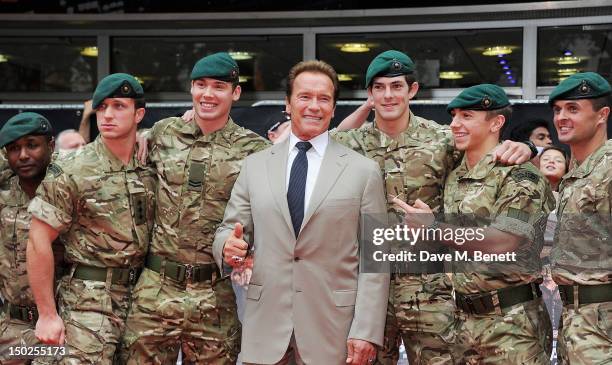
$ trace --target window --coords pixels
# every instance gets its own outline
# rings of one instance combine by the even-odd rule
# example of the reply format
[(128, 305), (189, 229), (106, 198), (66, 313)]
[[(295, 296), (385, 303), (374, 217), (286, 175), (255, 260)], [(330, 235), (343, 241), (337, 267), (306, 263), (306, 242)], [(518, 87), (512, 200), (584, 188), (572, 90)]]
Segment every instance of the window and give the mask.
[(538, 86), (555, 86), (562, 80), (572, 74), (579, 72), (591, 71), (600, 73), (605, 79), (610, 79), (612, 72), (612, 24), (605, 24), (601, 25), (590, 25), (538, 28)]
[(92, 92), (97, 81), (97, 51), (95, 38), (57, 37), (1, 37), (0, 42), (0, 92)]
[(302, 59), (302, 36), (275, 36), (200, 37), (120, 37), (112, 39), (112, 71), (131, 73), (140, 79), (146, 92), (188, 92), (190, 87), (190, 75), (195, 62), (207, 55), (226, 50), (237, 61), (240, 71), (240, 83), (243, 91), (273, 91), (284, 90), (284, 82), (290, 68)]
[(364, 88), (365, 73), (370, 62), (378, 54), (386, 50), (395, 49), (407, 53), (416, 64), (417, 78), (422, 88), (428, 89), (437, 88), (462, 88), (482, 83), (493, 83), (507, 87), (520, 86), (522, 74), (522, 29), (513, 28), (509, 29), (441, 31), (429, 31), (389, 33), (322, 35), (317, 38), (317, 54), (319, 58), (332, 64), (340, 75), (342, 88), (346, 90), (360, 90)]

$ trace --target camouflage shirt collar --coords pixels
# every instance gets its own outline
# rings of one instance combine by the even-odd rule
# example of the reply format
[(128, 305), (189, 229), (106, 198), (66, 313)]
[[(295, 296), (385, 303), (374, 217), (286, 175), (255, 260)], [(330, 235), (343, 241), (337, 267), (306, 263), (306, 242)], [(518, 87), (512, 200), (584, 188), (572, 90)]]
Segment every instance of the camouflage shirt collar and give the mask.
[(593, 170), (601, 161), (607, 153), (612, 152), (612, 140), (608, 140), (603, 144), (579, 165), (577, 161), (572, 157), (570, 164), (570, 170), (564, 178), (583, 178), (591, 174)]
[(101, 136), (98, 136), (94, 142), (94, 148), (98, 156), (104, 156), (107, 158), (100, 158), (100, 165), (104, 171), (110, 172), (114, 172), (126, 170), (132, 170), (139, 165), (136, 155), (137, 153), (137, 148), (134, 148), (133, 154), (128, 164), (124, 165), (122, 161), (115, 156), (107, 147), (102, 140)]
[(467, 162), (467, 156), (464, 154), (462, 161), (459, 167), (458, 176), (459, 179), (466, 179), (481, 180), (487, 177), (493, 168), (495, 167), (496, 163), (493, 159), (493, 151), (491, 151), (479, 160), (477, 164), (470, 169), (468, 169)]
[(417, 134), (420, 126), (420, 117), (415, 116), (411, 110), (409, 116), (408, 128), (398, 135), (396, 139), (391, 138), (380, 130), (376, 125), (376, 120), (370, 127), (374, 132), (378, 134), (380, 142), (381, 147), (387, 147), (394, 143), (397, 143), (397, 146), (419, 145), (418, 141), (415, 141), (413, 136)]
[(204, 135), (201, 130), (197, 124), (194, 120), (188, 122), (184, 122), (182, 126), (179, 131), (181, 133), (190, 135), (194, 137), (194, 139), (201, 140), (205, 142), (212, 142), (223, 145), (227, 147), (231, 147), (232, 143), (232, 138), (235, 134), (236, 130), (239, 128), (237, 124), (234, 123), (231, 117), (229, 117), (227, 122), (223, 128), (212, 133)]

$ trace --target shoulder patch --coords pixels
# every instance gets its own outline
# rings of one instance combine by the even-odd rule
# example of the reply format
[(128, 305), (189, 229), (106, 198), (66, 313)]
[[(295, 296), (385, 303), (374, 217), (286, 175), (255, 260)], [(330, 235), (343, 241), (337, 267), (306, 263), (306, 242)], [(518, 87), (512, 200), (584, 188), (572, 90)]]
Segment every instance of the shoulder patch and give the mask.
[(527, 180), (536, 183), (540, 180), (540, 177), (535, 173), (525, 169), (516, 169), (511, 172), (511, 178), (517, 182), (522, 182), (520, 181)]
[(54, 163), (50, 163), (47, 168), (47, 171), (51, 173), (54, 177), (57, 177), (63, 173), (63, 171), (58, 165)]

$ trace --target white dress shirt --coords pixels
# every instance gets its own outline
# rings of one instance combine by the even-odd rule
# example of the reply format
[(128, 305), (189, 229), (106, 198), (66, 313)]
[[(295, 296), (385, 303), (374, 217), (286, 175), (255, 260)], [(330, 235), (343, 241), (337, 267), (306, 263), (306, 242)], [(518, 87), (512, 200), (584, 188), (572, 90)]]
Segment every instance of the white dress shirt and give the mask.
[[(306, 142), (311, 142), (312, 147), (305, 153), (308, 161), (308, 168), (306, 180), (304, 203), (304, 216), (306, 213), (319, 172), (324, 154), (329, 142), (329, 134), (327, 130), (325, 132)], [(299, 151), (295, 143), (302, 141), (291, 132), (289, 139), (289, 151), (286, 178), (286, 189), (288, 189), (292, 165)]]

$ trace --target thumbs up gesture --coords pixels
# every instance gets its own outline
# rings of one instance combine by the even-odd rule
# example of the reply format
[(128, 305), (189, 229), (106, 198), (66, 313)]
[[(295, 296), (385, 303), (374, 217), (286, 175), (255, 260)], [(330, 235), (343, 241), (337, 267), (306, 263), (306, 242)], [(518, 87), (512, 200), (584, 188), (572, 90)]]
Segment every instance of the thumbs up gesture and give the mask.
[(223, 251), (223, 257), (225, 262), (229, 265), (235, 267), (240, 265), (242, 261), (246, 256), (248, 248), (248, 244), (244, 241), (243, 236), (243, 227), (241, 223), (236, 223), (234, 229), (231, 234), (226, 240), (224, 244)]

